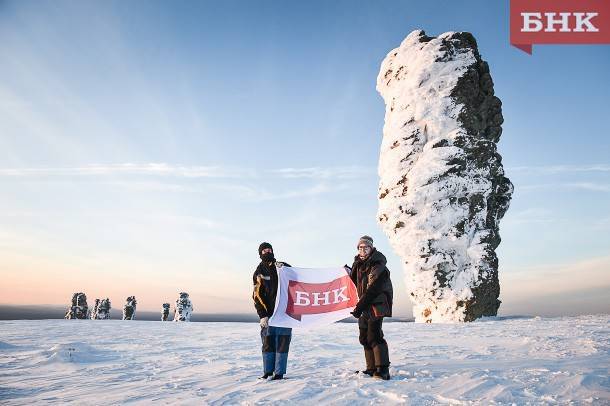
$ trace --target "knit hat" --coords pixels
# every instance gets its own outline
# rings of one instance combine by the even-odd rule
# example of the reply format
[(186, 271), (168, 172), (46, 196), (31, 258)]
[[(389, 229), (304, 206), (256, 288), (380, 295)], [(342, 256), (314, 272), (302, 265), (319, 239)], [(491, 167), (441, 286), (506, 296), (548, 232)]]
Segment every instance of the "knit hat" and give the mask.
[(258, 249), (259, 256), (261, 256), (263, 250), (269, 248), (273, 250), (273, 248), (271, 244), (267, 242), (262, 242), (264, 243), (261, 243)]
[(357, 244), (357, 248), (360, 244), (364, 244), (367, 245), (372, 248), (373, 248), (373, 241), (372, 237), (368, 236), (369, 235), (365, 235), (361, 237), (360, 238)]

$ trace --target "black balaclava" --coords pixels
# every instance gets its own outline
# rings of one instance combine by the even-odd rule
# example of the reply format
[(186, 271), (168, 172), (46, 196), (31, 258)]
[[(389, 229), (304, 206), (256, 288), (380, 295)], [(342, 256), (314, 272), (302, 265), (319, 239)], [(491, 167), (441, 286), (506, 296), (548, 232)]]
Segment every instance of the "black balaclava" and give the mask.
[(274, 254), (273, 252), (262, 254), (262, 250), (269, 248), (273, 250), (273, 248), (270, 243), (266, 242), (262, 242), (264, 243), (261, 243), (258, 249), (259, 256), (263, 262), (267, 263), (276, 261), (275, 260)]

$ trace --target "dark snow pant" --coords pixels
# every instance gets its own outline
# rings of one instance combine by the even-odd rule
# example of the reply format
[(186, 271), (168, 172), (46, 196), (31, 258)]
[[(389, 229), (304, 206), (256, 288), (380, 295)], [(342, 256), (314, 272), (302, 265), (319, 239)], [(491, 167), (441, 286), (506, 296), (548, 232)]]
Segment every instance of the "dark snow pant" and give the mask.
[(372, 366), (368, 364), (372, 361), (370, 351), (373, 352), (375, 367), (388, 367), (390, 363), (389, 360), (388, 346), (383, 334), (382, 327), (383, 318), (369, 318), (365, 316), (361, 316), (358, 321), (359, 329), (359, 341), (363, 346), (365, 351), (365, 355), (367, 359), (367, 369)]
[(359, 331), (360, 331), (359, 338), (360, 343), (367, 349), (372, 349), (379, 344), (383, 344), (387, 345), (384, 336), (382, 329), (382, 324), (383, 318), (370, 319), (363, 316), (358, 319)]
[(273, 373), (276, 375), (284, 375), (286, 372), (289, 347), (291, 339), (291, 328), (277, 327), (270, 326), (266, 328), (261, 328), (262, 352), (263, 358), (264, 374)]

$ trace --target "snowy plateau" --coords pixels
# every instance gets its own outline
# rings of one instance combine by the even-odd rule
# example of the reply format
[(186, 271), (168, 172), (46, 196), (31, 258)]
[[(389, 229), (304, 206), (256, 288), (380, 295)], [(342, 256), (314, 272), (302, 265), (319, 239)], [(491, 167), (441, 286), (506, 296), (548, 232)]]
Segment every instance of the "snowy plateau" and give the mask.
[(450, 324), (386, 323), (384, 329), (390, 350), (392, 380), (381, 381), (353, 372), (364, 366), (364, 357), (357, 336), (357, 323), (338, 323), (316, 330), (294, 330), (286, 378), (283, 382), (256, 379), (262, 374), (258, 323), (183, 323), (107, 320), (72, 320), (0, 321), (0, 403), (10, 405), (55, 404), (101, 405), (122, 404), (329, 404), (402, 404), (425, 405), (448, 404), (464, 405), (475, 404), (537, 405), (541, 404), (610, 405), (610, 315), (556, 318), (524, 317), (502, 317), (484, 318), (471, 323)]

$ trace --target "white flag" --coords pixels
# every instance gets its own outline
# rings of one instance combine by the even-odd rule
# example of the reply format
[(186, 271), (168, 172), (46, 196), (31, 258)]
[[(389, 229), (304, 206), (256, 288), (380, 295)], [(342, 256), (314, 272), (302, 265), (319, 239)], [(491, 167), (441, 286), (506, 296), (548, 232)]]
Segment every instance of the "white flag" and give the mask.
[(308, 328), (330, 324), (350, 316), (350, 312), (358, 302), (357, 290), (345, 268), (325, 268), (321, 269), (303, 268), (297, 268), (284, 266), (278, 268), (278, 288), (274, 313), (269, 320), (269, 325), (279, 327), (301, 327)]

